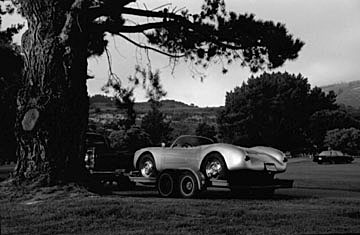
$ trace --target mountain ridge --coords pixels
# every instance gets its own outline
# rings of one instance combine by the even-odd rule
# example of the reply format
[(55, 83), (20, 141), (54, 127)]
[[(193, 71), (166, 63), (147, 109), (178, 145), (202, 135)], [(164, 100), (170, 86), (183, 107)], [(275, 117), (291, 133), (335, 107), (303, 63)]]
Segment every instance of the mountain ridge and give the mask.
[[(360, 80), (354, 80), (356, 81), (336, 83), (324, 86), (319, 86), (323, 91), (327, 93), (332, 90), (334, 91), (337, 96), (336, 101), (339, 105), (345, 105), (346, 107), (350, 106), (356, 109), (360, 109)], [(175, 110), (189, 110), (204, 109), (202, 110), (211, 109), (219, 109), (224, 106), (204, 107), (200, 107), (193, 104), (187, 104), (181, 101), (174, 100), (170, 99), (166, 99), (161, 101), (161, 106), (160, 110), (164, 111)], [(95, 95), (90, 97), (90, 108), (96, 109), (94, 108), (107, 109), (117, 109), (115, 103), (115, 99), (112, 97), (106, 96), (99, 94)], [(151, 108), (149, 102), (135, 102), (134, 109), (139, 112), (148, 112)]]

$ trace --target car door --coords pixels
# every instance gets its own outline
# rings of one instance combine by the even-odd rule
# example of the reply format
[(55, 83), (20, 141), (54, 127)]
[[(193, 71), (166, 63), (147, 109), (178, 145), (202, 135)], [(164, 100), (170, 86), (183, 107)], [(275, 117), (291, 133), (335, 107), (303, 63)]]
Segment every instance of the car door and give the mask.
[(167, 149), (167, 151), (164, 151), (163, 159), (163, 163), (164, 169), (169, 169), (188, 168), (192, 168), (193, 162), (197, 159), (200, 149), (199, 147), (174, 147)]

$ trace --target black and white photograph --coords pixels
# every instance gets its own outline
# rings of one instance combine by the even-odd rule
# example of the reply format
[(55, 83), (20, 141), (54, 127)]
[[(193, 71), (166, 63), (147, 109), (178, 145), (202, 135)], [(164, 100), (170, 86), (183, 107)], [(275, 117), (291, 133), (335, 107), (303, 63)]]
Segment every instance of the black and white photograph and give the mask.
[(84, 234), (89, 235), (110, 235), (249, 234), (360, 235), (360, 0), (196, 0), (0, 0), (0, 158), (0, 235)]

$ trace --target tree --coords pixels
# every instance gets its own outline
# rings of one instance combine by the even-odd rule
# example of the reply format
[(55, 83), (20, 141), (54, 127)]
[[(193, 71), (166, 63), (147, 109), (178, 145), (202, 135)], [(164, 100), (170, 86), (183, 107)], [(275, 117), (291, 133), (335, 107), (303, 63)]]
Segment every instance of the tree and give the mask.
[(147, 147), (150, 145), (151, 141), (149, 135), (142, 129), (136, 126), (131, 126), (130, 128), (126, 129), (122, 129), (117, 131), (113, 131), (110, 135), (109, 138), (111, 142), (111, 147), (112, 147), (119, 150), (126, 150), (133, 154), (139, 149), (142, 148)]
[(207, 124), (206, 122), (202, 122), (201, 124), (200, 122), (196, 129), (195, 133), (197, 134), (195, 135), (206, 137), (211, 139), (215, 142), (217, 142), (217, 138), (216, 137), (217, 133), (215, 127), (215, 126)]
[(156, 146), (160, 146), (161, 143), (168, 143), (171, 139), (171, 133), (173, 129), (171, 126), (171, 121), (167, 119), (166, 115), (160, 111), (160, 102), (151, 101), (151, 110), (144, 116), (142, 120), (141, 127), (145, 132), (149, 134), (152, 144), (152, 145)]
[[(16, 183), (34, 183), (38, 185), (52, 185), (71, 181), (80, 182), (86, 176), (83, 164), (84, 144), (84, 135), (87, 128), (88, 116), (88, 99), (86, 86), (87, 72), (87, 57), (101, 55), (106, 49), (107, 42), (104, 38), (105, 33), (116, 35), (136, 46), (161, 53), (178, 61), (182, 58), (206, 67), (210, 62), (222, 59), (229, 63), (239, 59), (241, 66), (248, 66), (253, 71), (265, 68), (275, 68), (280, 66), (287, 60), (295, 59), (304, 43), (290, 35), (283, 24), (266, 21), (256, 20), (254, 15), (230, 13), (225, 10), (224, 0), (205, 0), (200, 14), (191, 14), (185, 10), (181, 12), (163, 7), (156, 10), (149, 10), (145, 7), (141, 9), (139, 5), (131, 4), (136, 0), (13, 0), (28, 23), (28, 30), (23, 34), (22, 41), (23, 54), (25, 55), (25, 67), (18, 98), (16, 130), (18, 161), (15, 174)], [(149, 44), (140, 44), (124, 34), (126, 33), (136, 33), (146, 36)], [(132, 16), (140, 20), (133, 25), (134, 18), (127, 20)]]
[(316, 87), (311, 89), (306, 78), (301, 75), (294, 75), (279, 72), (277, 73), (264, 73), (258, 77), (250, 77), (247, 82), (227, 93), (226, 98), (225, 107), (218, 117), (219, 128), (226, 142), (236, 143), (235, 144), (248, 146), (257, 145), (267, 145), (279, 148), (285, 150), (290, 150), (302, 147), (306, 144), (307, 128), (309, 118), (315, 111), (326, 109), (336, 109), (335, 96), (333, 92), (326, 94)]
[(359, 154), (360, 142), (360, 130), (352, 127), (353, 128), (341, 129), (335, 129), (327, 131), (324, 140), (324, 146), (327, 147), (331, 147), (332, 149), (339, 150), (343, 151), (347, 153), (356, 155)]
[(329, 110), (325, 109), (327, 110), (322, 110), (318, 111), (311, 115), (309, 119), (309, 126), (308, 130), (309, 136), (311, 143), (321, 149), (321, 148), (325, 147), (324, 139), (326, 135), (327, 131), (335, 129), (347, 129), (352, 127), (360, 129), (360, 121), (353, 118), (350, 114), (343, 110)]

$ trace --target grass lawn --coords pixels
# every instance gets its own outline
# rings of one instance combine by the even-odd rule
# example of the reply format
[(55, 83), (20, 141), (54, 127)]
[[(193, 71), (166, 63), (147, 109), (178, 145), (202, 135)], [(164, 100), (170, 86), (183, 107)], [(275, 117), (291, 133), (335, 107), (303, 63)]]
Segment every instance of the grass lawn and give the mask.
[(78, 191), (70, 186), (62, 189), (52, 188), (40, 189), (27, 197), (13, 198), (4, 195), (0, 198), (1, 220), (1, 234), (97, 234), (101, 235), (110, 234), (320, 234), (336, 233), (341, 234), (360, 233), (360, 158), (352, 164), (330, 165), (318, 165), (305, 159), (304, 161), (290, 162), (288, 172), (283, 174), (280, 178), (289, 178), (295, 180), (295, 188), (278, 190), (273, 198), (265, 199), (243, 198), (236, 198), (226, 191), (215, 191), (203, 193), (198, 199), (171, 199), (159, 198), (155, 190), (143, 190), (116, 192), (112, 195), (100, 196)]

